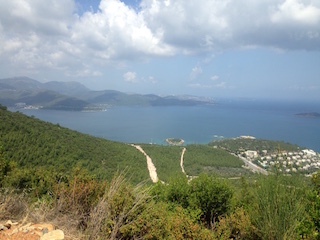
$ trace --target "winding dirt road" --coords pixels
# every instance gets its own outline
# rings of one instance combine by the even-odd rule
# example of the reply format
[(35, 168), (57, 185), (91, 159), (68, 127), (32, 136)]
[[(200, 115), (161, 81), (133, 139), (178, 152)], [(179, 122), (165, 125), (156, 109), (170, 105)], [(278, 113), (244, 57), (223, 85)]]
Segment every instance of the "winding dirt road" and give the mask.
[(153, 163), (152, 160), (141, 147), (142, 146), (132, 144), (130, 145), (134, 147), (146, 156), (147, 164), (148, 169), (150, 177), (153, 183), (155, 183), (159, 181), (156, 170), (156, 168)]

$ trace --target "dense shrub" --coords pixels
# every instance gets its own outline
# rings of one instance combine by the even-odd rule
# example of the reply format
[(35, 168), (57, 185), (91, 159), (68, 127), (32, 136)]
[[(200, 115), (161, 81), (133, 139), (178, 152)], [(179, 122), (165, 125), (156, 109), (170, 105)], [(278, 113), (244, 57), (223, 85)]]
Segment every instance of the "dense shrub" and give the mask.
[(231, 205), (231, 201), (233, 193), (230, 187), (225, 180), (205, 174), (202, 174), (188, 183), (186, 176), (178, 176), (171, 179), (167, 185), (160, 186), (156, 186), (154, 193), (164, 194), (165, 196), (164, 200), (179, 205), (193, 213), (194, 217), (199, 216), (200, 218), (207, 227), (214, 228), (214, 223), (219, 220), (219, 216), (226, 214), (229, 210)]

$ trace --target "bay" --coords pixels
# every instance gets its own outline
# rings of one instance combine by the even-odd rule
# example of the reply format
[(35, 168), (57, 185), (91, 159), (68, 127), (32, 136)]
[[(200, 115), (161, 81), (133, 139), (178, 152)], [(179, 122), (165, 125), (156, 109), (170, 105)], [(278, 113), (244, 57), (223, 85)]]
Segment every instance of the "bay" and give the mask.
[(185, 144), (196, 143), (208, 143), (213, 140), (221, 138), (229, 138), (244, 135), (248, 135), (260, 138), (274, 140), (279, 140), (296, 144), (320, 152), (320, 118), (310, 118), (298, 116), (295, 114), (305, 112), (320, 112), (319, 104), (313, 103), (276, 102), (264, 101), (236, 101), (224, 100), (214, 105), (202, 106), (192, 106), (184, 107), (180, 106), (160, 107), (112, 107), (103, 112), (75, 112), (48, 110), (28, 110), (26, 109), (18, 110), (28, 115), (33, 115), (40, 119), (88, 134), (112, 140), (130, 143), (147, 143), (166, 144), (165, 139), (171, 137), (185, 139)]

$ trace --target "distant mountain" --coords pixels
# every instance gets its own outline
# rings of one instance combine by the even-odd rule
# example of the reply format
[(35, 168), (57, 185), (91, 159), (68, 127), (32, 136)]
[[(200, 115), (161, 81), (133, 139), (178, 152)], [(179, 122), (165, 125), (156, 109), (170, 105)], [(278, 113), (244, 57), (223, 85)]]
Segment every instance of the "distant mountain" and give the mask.
[(62, 94), (74, 96), (88, 92), (91, 90), (87, 88), (83, 85), (77, 82), (64, 82), (52, 81), (43, 84), (43, 87), (49, 90), (58, 92)]
[(16, 77), (12, 78), (0, 79), (0, 87), (2, 87), (2, 85), (6, 86), (9, 88), (17, 90), (26, 91), (33, 91), (43, 89), (42, 87), (42, 83), (39, 82), (33, 79), (26, 77)]
[(36, 106), (47, 109), (70, 110), (101, 110), (107, 106), (171, 106), (175, 105), (186, 106), (190, 106), (206, 104), (211, 104), (214, 102), (211, 99), (192, 96), (170, 96), (162, 97), (157, 95), (151, 94), (144, 95), (140, 94), (129, 94), (113, 90), (93, 91), (87, 88), (83, 85), (77, 82), (62, 82), (54, 81), (43, 83), (27, 77), (16, 77), (12, 78), (0, 79), (0, 103), (11, 107), (16, 105), (23, 106)]

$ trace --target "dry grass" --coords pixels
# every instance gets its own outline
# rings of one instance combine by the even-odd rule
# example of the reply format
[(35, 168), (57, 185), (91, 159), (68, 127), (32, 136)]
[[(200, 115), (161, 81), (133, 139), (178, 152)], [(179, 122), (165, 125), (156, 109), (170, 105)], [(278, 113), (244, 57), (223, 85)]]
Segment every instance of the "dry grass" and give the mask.
[(16, 193), (15, 191), (8, 189), (1, 189), (0, 192), (0, 220), (16, 220), (25, 218), (28, 214), (29, 211), (28, 206), (28, 199), (25, 193), (24, 192), (20, 193)]
[(62, 230), (65, 234), (65, 239), (72, 239), (76, 240), (79, 239), (83, 239), (83, 231), (78, 228), (79, 222), (77, 214), (67, 214), (59, 211), (55, 204), (49, 201), (43, 200), (39, 200), (30, 207), (30, 211), (28, 217), (29, 221), (36, 223), (50, 223), (58, 229)]
[(78, 223), (77, 216), (73, 214), (65, 214), (59, 213), (52, 202), (43, 200), (39, 200), (35, 203), (31, 204), (27, 195), (23, 192), (17, 193), (16, 191), (7, 189), (0, 189), (0, 220), (3, 221), (11, 220), (14, 222), (19, 222), (19, 225), (23, 225), (30, 222), (35, 223), (49, 223), (65, 232), (65, 240), (72, 239), (83, 239), (83, 231), (79, 230), (77, 226)]
[(87, 239), (91, 240), (100, 239), (118, 239), (121, 235), (120, 228), (131, 222), (133, 218), (140, 214), (147, 206), (148, 201), (150, 200), (149, 189), (142, 184), (132, 187), (121, 174), (113, 179), (109, 187), (107, 187), (105, 193), (94, 208), (92, 209), (87, 230)]
[(121, 174), (113, 178), (110, 184), (105, 184), (100, 185), (96, 182), (88, 181), (70, 181), (68, 185), (60, 185), (48, 196), (31, 203), (26, 193), (16, 193), (12, 190), (2, 190), (0, 197), (0, 220), (12, 220), (17, 221), (21, 224), (26, 223), (49, 223), (65, 232), (65, 239), (87, 239), (91, 240), (100, 239), (117, 239), (122, 236), (121, 228), (129, 224), (149, 206), (150, 198), (149, 189), (143, 184), (132, 186)]

